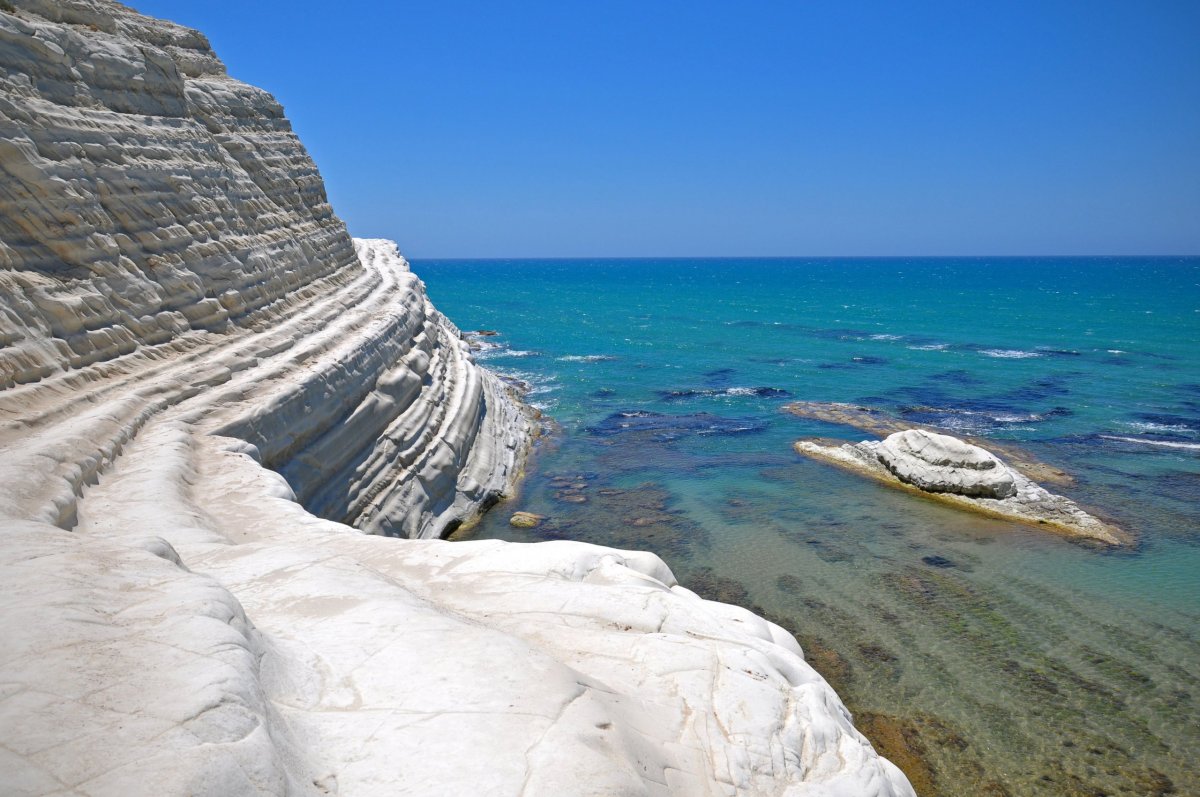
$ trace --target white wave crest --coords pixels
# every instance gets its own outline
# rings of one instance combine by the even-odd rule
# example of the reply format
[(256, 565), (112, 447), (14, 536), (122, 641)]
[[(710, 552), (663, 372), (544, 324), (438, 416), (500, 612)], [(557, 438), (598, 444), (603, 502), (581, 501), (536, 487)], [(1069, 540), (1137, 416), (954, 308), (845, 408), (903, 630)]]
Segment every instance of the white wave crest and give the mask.
[(1194, 432), (1194, 429), (1185, 425), (1178, 425), (1149, 422), (1120, 422), (1122, 426), (1138, 432), (1151, 433), (1163, 433)]
[(995, 358), (1008, 359), (1021, 359), (1034, 358), (1044, 356), (1040, 353), (1021, 350), (1005, 349), (987, 349), (980, 352), (983, 355)]
[(1141, 438), (1135, 438), (1111, 435), (1099, 435), (1099, 437), (1106, 439), (1151, 446), (1200, 451), (1200, 443), (1190, 443), (1167, 441), (1153, 440)]

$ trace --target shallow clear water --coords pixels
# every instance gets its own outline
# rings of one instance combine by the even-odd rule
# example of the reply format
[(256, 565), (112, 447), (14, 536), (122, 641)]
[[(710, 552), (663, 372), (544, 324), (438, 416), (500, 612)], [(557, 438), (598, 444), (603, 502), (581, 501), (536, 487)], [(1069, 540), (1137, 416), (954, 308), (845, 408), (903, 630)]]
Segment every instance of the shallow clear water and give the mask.
[[(498, 330), (478, 359), (533, 386), (529, 399), (562, 426), (543, 446), (521, 496), (491, 513), (473, 534), (520, 541), (563, 537), (658, 551), (684, 583), (711, 597), (752, 606), (795, 631), (812, 663), (835, 685), (874, 744), (904, 767), (922, 795), (1002, 794), (1027, 795), (1200, 793), (1200, 710), (1200, 259), (1026, 259), (415, 261), (435, 304), (462, 328)], [(851, 402), (889, 410), (913, 420), (1019, 444), (1078, 479), (1062, 491), (1135, 533), (1135, 549), (1107, 553), (1023, 526), (963, 514), (794, 455), (790, 443), (805, 435), (864, 439), (856, 430), (785, 415), (779, 408), (790, 399)], [(506, 524), (518, 508), (550, 516), (544, 526), (523, 532)]]

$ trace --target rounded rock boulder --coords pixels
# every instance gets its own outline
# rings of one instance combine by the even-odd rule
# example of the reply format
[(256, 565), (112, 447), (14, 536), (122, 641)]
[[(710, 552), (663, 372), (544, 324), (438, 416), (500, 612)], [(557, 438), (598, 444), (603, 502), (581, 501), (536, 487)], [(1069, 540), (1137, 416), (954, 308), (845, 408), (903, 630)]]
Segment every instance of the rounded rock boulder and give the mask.
[(950, 436), (914, 429), (891, 434), (877, 446), (876, 455), (881, 464), (902, 481), (929, 492), (952, 493), (968, 496), (1002, 499), (1016, 495), (1017, 487), (1013, 472), (994, 455), (984, 449)]

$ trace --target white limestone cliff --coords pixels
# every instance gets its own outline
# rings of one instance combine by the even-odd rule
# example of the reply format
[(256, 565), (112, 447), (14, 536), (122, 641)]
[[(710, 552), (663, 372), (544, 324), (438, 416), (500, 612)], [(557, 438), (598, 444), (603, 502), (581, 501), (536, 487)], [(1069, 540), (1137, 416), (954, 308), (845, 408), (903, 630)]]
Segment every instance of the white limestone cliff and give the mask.
[(229, 77), (201, 34), (101, 0), (17, 0), (0, 4), (0, 650), (0, 772), (5, 794), (909, 795), (912, 788), (854, 729), (848, 712), (783, 630), (739, 608), (703, 600), (681, 587), (657, 557), (575, 543), (451, 543), (436, 539), (512, 487), (529, 437), (529, 418), (497, 378), (475, 366), (456, 329), (431, 306), (419, 281), (390, 241), (352, 241), (328, 205), (319, 175), (271, 95)]

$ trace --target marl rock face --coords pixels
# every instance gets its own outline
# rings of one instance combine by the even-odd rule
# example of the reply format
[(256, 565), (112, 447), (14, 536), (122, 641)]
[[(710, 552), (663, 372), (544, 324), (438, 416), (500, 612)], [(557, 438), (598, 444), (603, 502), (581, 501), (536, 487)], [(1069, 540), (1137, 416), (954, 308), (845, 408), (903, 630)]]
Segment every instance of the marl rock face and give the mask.
[(148, 18), (113, 4), (78, 0), (20, 3), (21, 13), (0, 15), (0, 286), (4, 295), (0, 318), (0, 385), (37, 394), (39, 381), (53, 375), (73, 388), (150, 359), (160, 362), (213, 345), (229, 349), (237, 339), (239, 367), (306, 339), (333, 353), (335, 330), (356, 330), (359, 340), (343, 349), (329, 369), (302, 368), (306, 354), (293, 350), (291, 370), (257, 387), (262, 396), (253, 410), (231, 414), (224, 430), (258, 445), (263, 463), (284, 473), (304, 504), (318, 514), (371, 531), (411, 537), (439, 536), (512, 481), (525, 433), (525, 421), (495, 379), (470, 365), (456, 330), (436, 312), (392, 245), (365, 243), (362, 258), (328, 203), (320, 175), (271, 94), (230, 78), (201, 33)]
[(581, 544), (446, 543), (439, 536), (512, 485), (530, 436), (527, 416), (495, 376), (475, 366), (457, 329), (435, 310), (393, 243), (351, 239), (327, 203), (319, 175), (271, 95), (229, 77), (201, 34), (100, 0), (16, 0), (0, 5), (0, 612), (0, 765), (6, 794), (139, 794), (912, 795), (905, 778), (858, 734), (846, 709), (783, 630), (741, 609), (703, 600), (680, 586), (657, 557)]

